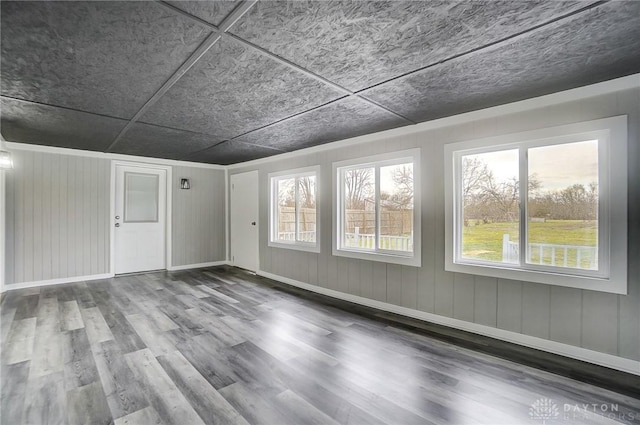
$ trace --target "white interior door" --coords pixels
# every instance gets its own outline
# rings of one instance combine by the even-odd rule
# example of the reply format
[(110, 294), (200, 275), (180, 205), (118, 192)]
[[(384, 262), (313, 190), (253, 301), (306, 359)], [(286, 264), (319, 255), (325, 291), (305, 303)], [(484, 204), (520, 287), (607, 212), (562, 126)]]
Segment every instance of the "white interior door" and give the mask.
[(258, 171), (249, 172), (231, 175), (230, 207), (230, 222), (231, 260), (234, 265), (254, 272), (258, 270), (259, 265), (258, 202)]
[(166, 187), (167, 181), (166, 170), (126, 165), (116, 165), (115, 194), (115, 214), (113, 218), (114, 232), (114, 257), (116, 274), (137, 272), (162, 269), (166, 268), (165, 250), (166, 238)]

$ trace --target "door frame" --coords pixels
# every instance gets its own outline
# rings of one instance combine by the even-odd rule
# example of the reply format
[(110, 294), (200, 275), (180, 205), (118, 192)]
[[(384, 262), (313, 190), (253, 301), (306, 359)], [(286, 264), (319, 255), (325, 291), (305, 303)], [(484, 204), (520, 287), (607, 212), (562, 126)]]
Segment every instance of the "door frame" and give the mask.
[(238, 267), (233, 259), (233, 239), (232, 241), (233, 234), (231, 230), (232, 223), (231, 222), (233, 213), (232, 204), (233, 191), (231, 187), (233, 178), (235, 176), (243, 174), (251, 174), (256, 176), (257, 187), (257, 195), (256, 204), (257, 208), (256, 227), (257, 242), (256, 249), (256, 270), (249, 270), (256, 273), (260, 270), (260, 194), (260, 175), (259, 170), (253, 170), (249, 171), (231, 174), (230, 174), (228, 179), (229, 201), (229, 220), (227, 227), (229, 234), (228, 240), (230, 244), (228, 261), (230, 265)]
[(164, 170), (166, 173), (166, 205), (160, 207), (165, 207), (165, 270), (172, 268), (172, 258), (171, 254), (172, 242), (172, 188), (173, 184), (172, 173), (172, 167), (147, 163), (118, 160), (111, 160), (110, 190), (110, 206), (109, 211), (110, 241), (110, 274), (115, 277), (115, 228), (114, 224), (116, 192), (116, 166), (128, 166), (158, 170)]

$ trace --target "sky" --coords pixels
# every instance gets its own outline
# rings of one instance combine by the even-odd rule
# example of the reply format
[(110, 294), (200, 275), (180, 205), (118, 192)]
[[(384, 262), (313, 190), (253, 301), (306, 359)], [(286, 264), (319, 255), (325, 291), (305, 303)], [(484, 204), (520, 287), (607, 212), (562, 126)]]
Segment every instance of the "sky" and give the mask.
[[(598, 181), (598, 157), (597, 140), (586, 141), (559, 145), (545, 146), (537, 148), (529, 148), (529, 175), (535, 175), (542, 185), (541, 191), (553, 191), (565, 188), (574, 184), (582, 184), (586, 186), (590, 183)], [(497, 180), (502, 181), (518, 178), (518, 149), (513, 149), (474, 155), (470, 155), (484, 161)]]

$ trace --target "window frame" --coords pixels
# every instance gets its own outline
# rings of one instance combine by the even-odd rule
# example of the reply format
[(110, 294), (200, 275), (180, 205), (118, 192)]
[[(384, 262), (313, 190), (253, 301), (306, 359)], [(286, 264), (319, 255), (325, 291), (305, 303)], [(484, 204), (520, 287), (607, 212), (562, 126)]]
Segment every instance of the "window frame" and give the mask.
[[(621, 294), (626, 294), (627, 290), (627, 115), (469, 141), (447, 144), (444, 149), (445, 171), (445, 270), (507, 279), (540, 283)], [(528, 240), (528, 149), (598, 139), (598, 271), (557, 266), (537, 265), (526, 262), (526, 251)], [(462, 175), (461, 162), (464, 155), (499, 151), (518, 148), (519, 154), (519, 252), (520, 260), (518, 264), (498, 263), (462, 258), (462, 198), (461, 189)]]
[[(309, 252), (319, 253), (321, 245), (320, 240), (320, 227), (321, 223), (320, 216), (320, 165), (270, 173), (268, 174), (269, 194), (269, 229), (268, 246), (271, 247), (297, 250)], [(291, 179), (295, 179), (295, 228), (294, 232), (297, 238), (298, 230), (298, 178), (315, 175), (316, 227), (316, 241), (313, 243), (294, 240), (295, 241), (283, 241), (277, 240), (278, 221), (278, 202), (277, 198), (278, 194), (277, 184), (279, 180)]]
[[(422, 200), (420, 184), (421, 180), (420, 165), (420, 148), (405, 150), (336, 162), (332, 163), (333, 173), (333, 209), (332, 254), (335, 256), (352, 258), (419, 267), (421, 266), (421, 204)], [(386, 250), (378, 248), (380, 217), (380, 167), (412, 162), (413, 170), (413, 252), (409, 253), (393, 250)], [(374, 168), (376, 187), (374, 195), (375, 200), (376, 241), (374, 250), (344, 247), (344, 227), (345, 223), (344, 212), (344, 170), (367, 167)]]

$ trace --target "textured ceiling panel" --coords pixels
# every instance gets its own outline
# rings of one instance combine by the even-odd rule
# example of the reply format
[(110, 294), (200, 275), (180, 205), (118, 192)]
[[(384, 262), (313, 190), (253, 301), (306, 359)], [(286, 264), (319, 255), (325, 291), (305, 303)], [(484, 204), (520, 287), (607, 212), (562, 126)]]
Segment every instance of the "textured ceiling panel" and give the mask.
[(587, 2), (514, 0), (500, 1), (490, 0), (474, 1), (398, 1), (376, 2), (316, 1), (260, 2), (233, 28), (231, 32), (352, 90), (356, 91), (514, 34), (568, 12), (586, 6)]
[(283, 153), (283, 151), (260, 146), (250, 145), (234, 141), (227, 141), (213, 147), (204, 151), (193, 154), (185, 158), (185, 160), (198, 162), (202, 162), (225, 165), (257, 159)]
[(104, 151), (122, 128), (126, 125), (126, 121), (108, 117), (61, 108), (10, 99), (2, 98), (1, 103), (2, 112), (1, 123), (1, 132), (4, 138), (9, 141), (87, 150)]
[(227, 139), (337, 98), (341, 94), (314, 80), (304, 76), (259, 54), (231, 40), (221, 40), (210, 49), (205, 56), (157, 103), (142, 117), (140, 121), (210, 134), (221, 139)]
[(215, 144), (221, 141), (210, 136), (203, 134), (184, 131), (144, 124), (136, 123), (113, 148), (111, 152), (124, 154), (146, 156), (171, 159), (182, 159), (189, 153), (199, 151)]
[(168, 3), (188, 13), (214, 25), (219, 26), (220, 24), (227, 15), (232, 12), (239, 2), (239, 0), (233, 1), (228, 1), (216, 0), (214, 1), (168, 1)]
[(237, 139), (238, 141), (273, 147), (289, 151), (375, 132), (406, 125), (405, 121), (400, 119), (395, 116), (356, 98), (350, 97), (333, 103), (318, 109), (267, 128), (250, 133)]
[(205, 27), (151, 2), (15, 2), (1, 1), (2, 94), (13, 97), (118, 117), (129, 118), (140, 108), (207, 36), (208, 32)]
[(590, 84), (638, 72), (640, 68), (640, 2), (612, 2), (578, 16), (569, 22), (550, 26), (533, 35), (481, 54), (470, 55), (379, 86), (363, 93), (368, 97), (387, 106), (417, 121), (423, 121), (506, 103)]

